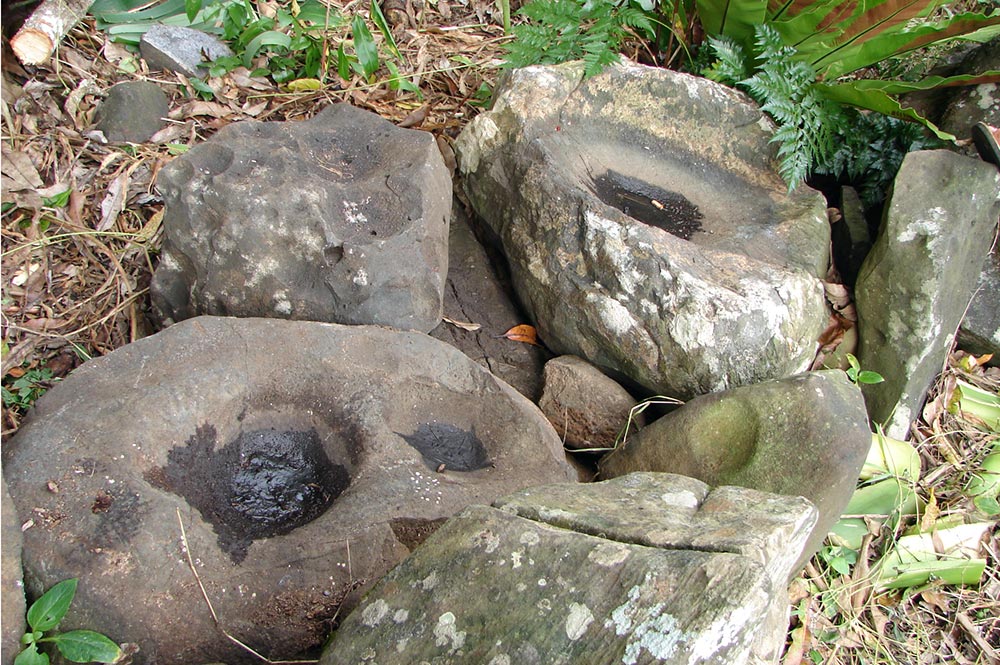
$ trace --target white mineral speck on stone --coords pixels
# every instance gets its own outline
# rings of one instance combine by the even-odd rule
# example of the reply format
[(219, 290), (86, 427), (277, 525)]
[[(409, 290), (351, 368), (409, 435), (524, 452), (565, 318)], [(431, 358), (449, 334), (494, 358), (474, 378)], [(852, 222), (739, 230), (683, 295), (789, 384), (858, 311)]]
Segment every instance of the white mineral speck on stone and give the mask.
[(389, 607), (385, 600), (379, 599), (362, 610), (361, 619), (364, 626), (373, 627), (379, 624), (389, 611)]
[(356, 225), (367, 224), (368, 220), (366, 216), (359, 211), (358, 204), (353, 202), (343, 201), (343, 208), (346, 221), (351, 224)]
[[(648, 617), (637, 625), (635, 630), (630, 637), (621, 661), (625, 665), (636, 665), (643, 650), (648, 651), (652, 658), (659, 661), (665, 661), (673, 658), (680, 645), (691, 640), (695, 633), (683, 631), (675, 617), (664, 611), (664, 604), (660, 603), (642, 613)], [(691, 662), (704, 662), (693, 658)]]
[(544, 578), (540, 578), (537, 583), (539, 587), (543, 587), (547, 586), (547, 580)]
[(530, 531), (522, 533), (519, 539), (519, 543), (531, 546), (536, 545), (540, 542), (540, 538), (536, 532)]
[(360, 286), (364, 286), (368, 285), (368, 276), (366, 270), (362, 268), (357, 271), (352, 280), (354, 284)]
[(278, 300), (274, 306), (274, 311), (279, 314), (284, 315), (290, 315), (292, 311), (291, 303), (287, 300)]
[(691, 508), (697, 508), (699, 504), (698, 497), (692, 492), (685, 489), (680, 491), (668, 492), (661, 495), (661, 499), (667, 504), (672, 506)]
[(755, 625), (759, 622), (758, 611), (752, 606), (743, 606), (737, 608), (732, 614), (718, 618), (699, 635), (692, 643), (689, 660), (690, 663), (703, 662), (716, 659), (719, 651), (732, 645), (743, 635), (748, 626)]
[(406, 621), (409, 615), (408, 610), (401, 608), (396, 611), (393, 616), (393, 621), (398, 624)]
[(431, 590), (435, 587), (438, 581), (436, 571), (432, 571), (428, 576), (421, 581), (422, 588), (426, 591)]
[(575, 641), (582, 637), (591, 623), (594, 621), (594, 617), (590, 609), (585, 605), (578, 603), (571, 603), (569, 607), (569, 613), (565, 622), (565, 631), (567, 636), (571, 641)]
[(609, 541), (598, 545), (588, 554), (588, 560), (600, 566), (606, 567), (615, 566), (621, 563), (627, 559), (630, 553), (627, 546)]
[(512, 568), (516, 569), (522, 566), (521, 560), (521, 556), (522, 556), (521, 552), (516, 551), (511, 553)]
[(438, 622), (434, 629), (435, 642), (436, 646), (448, 646), (450, 642), (449, 651), (453, 652), (463, 647), (466, 636), (466, 631), (458, 631), (456, 625), (456, 616), (451, 612), (446, 612), (439, 617)]
[(498, 654), (489, 661), (488, 665), (511, 665), (511, 658), (506, 654)]

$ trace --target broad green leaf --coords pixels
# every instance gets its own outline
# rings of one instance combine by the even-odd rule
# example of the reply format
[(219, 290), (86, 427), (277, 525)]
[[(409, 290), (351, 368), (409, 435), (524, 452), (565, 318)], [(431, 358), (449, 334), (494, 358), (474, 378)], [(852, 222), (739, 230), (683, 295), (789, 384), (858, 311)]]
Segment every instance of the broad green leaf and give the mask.
[(65, 615), (74, 597), (78, 582), (77, 578), (71, 578), (55, 585), (32, 604), (27, 613), (27, 623), (35, 631), (47, 631), (57, 626)]
[(386, 45), (392, 53), (397, 59), (401, 57), (398, 48), (388, 25), (379, 5), (378, 0), (371, 0), (371, 19), (382, 34), (386, 41)]
[(898, 56), (935, 43), (959, 39), (987, 40), (1000, 34), (1000, 15), (988, 16), (984, 14), (967, 13), (958, 15), (947, 21), (920, 24), (904, 30), (881, 34), (877, 38), (847, 43), (824, 49), (812, 48), (799, 50), (808, 56), (815, 68), (831, 80), (894, 56)]
[(300, 21), (310, 23), (324, 28), (337, 27), (343, 25), (344, 21), (342, 15), (335, 9), (316, 0), (309, 0), (300, 5), (300, 11), (296, 18)]
[(71, 189), (64, 190), (65, 191), (48, 198), (43, 199), (43, 205), (54, 207), (64, 207), (68, 204), (71, 192)]
[(372, 34), (365, 23), (364, 19), (359, 15), (355, 15), (352, 21), (352, 29), (355, 51), (363, 73), (366, 79), (371, 77), (379, 67), (379, 59), (375, 42)]
[[(185, 12), (187, 0), (168, 0), (137, 11), (121, 10), (121, 6), (140, 7), (149, 5), (148, 2), (135, 3), (127, 0), (120, 3), (102, 3), (98, 0), (90, 8), (89, 13), (98, 19), (98, 28), (103, 29), (100, 23), (109, 24), (129, 23), (143, 21), (155, 21), (166, 16), (183, 15)], [(108, 4), (105, 9), (104, 4)], [(116, 8), (115, 4), (120, 4)]]
[(193, 22), (202, 8), (202, 0), (186, 0), (185, 5), (185, 12), (189, 22)]
[(88, 630), (74, 630), (43, 639), (42, 642), (53, 642), (65, 658), (73, 662), (82, 663), (96, 662), (101, 663), (113, 663), (120, 657), (121, 651), (117, 644), (102, 634)]
[(30, 644), (16, 656), (13, 662), (14, 665), (50, 665), (49, 655), (39, 652), (36, 644)]
[(351, 66), (349, 57), (345, 52), (343, 42), (338, 46), (337, 53), (337, 64), (338, 74), (342, 80), (347, 81), (351, 80)]
[(818, 83), (816, 87), (819, 92), (830, 100), (874, 111), (900, 119), (920, 123), (932, 132), (940, 139), (946, 141), (955, 141), (955, 136), (941, 130), (933, 123), (912, 109), (904, 107), (881, 88), (894, 89), (898, 82), (863, 80), (857, 80), (830, 85)]
[(766, 0), (696, 0), (695, 3), (704, 28), (707, 34), (715, 36), (722, 35), (729, 36), (746, 47), (752, 46), (754, 34), (754, 26), (765, 22), (767, 4)]
[(247, 45), (243, 58), (245, 67), (250, 68), (253, 60), (262, 48), (268, 46), (275, 46), (286, 48), (290, 45), (291, 39), (287, 34), (273, 30), (268, 30), (254, 37)]
[(907, 588), (926, 584), (933, 578), (945, 584), (956, 585), (974, 585), (980, 583), (986, 564), (986, 559), (916, 561), (883, 566), (879, 571), (877, 589), (897, 588)]

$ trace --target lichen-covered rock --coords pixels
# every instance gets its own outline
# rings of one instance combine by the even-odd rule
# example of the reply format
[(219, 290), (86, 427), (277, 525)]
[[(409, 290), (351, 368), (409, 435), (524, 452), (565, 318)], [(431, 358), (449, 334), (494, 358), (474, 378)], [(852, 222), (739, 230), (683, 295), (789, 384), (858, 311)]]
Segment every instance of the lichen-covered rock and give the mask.
[(26, 631), (26, 602), (23, 583), (21, 562), (22, 544), (21, 526), (16, 510), (8, 492), (6, 482), (0, 474), (2, 517), (2, 555), (0, 555), (0, 606), (2, 610), (0, 617), (0, 625), (2, 629), (0, 636), (0, 665), (12, 665), (21, 648), (20, 638)]
[(514, 287), (549, 347), (559, 353), (580, 356), (598, 366), (620, 372), (654, 392), (682, 398), (795, 373), (807, 368), (828, 315), (819, 278), (825, 275), (830, 237), (823, 196), (804, 186), (790, 194), (776, 173), (770, 125), (758, 107), (742, 94), (702, 78), (627, 63), (613, 66), (584, 81), (582, 64), (572, 63), (553, 67), (530, 67), (512, 72), (496, 92), (492, 111), (477, 116), (458, 137), (457, 152), (469, 199), (500, 240), (510, 262)]
[(35, 522), (25, 533), (25, 581), (33, 595), (68, 577), (80, 578), (76, 601), (62, 628), (89, 628), (141, 647), (133, 663), (175, 665), (221, 660), (232, 665), (258, 661), (220, 637), (188, 564), (189, 553), (224, 629), (272, 659), (286, 659), (325, 641), (332, 617), (346, 613), (364, 591), (456, 511), (527, 486), (575, 479), (556, 433), (533, 404), (452, 347), (423, 335), (380, 328), (277, 320), (198, 317), (86, 363), (42, 397), (26, 423), (2, 449), (5, 477), (18, 510)]
[[(619, 384), (583, 359), (573, 356), (561, 356), (546, 363), (544, 370), (544, 390), (538, 405), (570, 449), (590, 449), (613, 448), (617, 438), (628, 422), (632, 410), (637, 404), (636, 400)], [(640, 427), (646, 422), (642, 414), (638, 414), (631, 425), (634, 429)]]
[(856, 302), (859, 324), (859, 361), (864, 369), (875, 371), (885, 378), (884, 383), (864, 386), (864, 394), (871, 422), (886, 425), (886, 433), (897, 438), (908, 438), (910, 425), (919, 413), (926, 391), (943, 365), (979, 277), (979, 270), (990, 248), (1000, 212), (1000, 173), (994, 165), (944, 150), (909, 152), (900, 167), (877, 239), (861, 269), (856, 288)]
[(601, 477), (610, 478), (641, 471), (677, 473), (699, 479), (711, 485), (734, 485), (785, 495), (805, 497), (815, 505), (820, 515), (797, 566), (801, 566), (820, 546), (830, 527), (839, 519), (852, 494), (871, 443), (864, 403), (861, 393), (839, 369), (805, 374), (699, 397), (650, 424), (600, 462)]
[(344, 104), (334, 104), (307, 122), (243, 122), (231, 124), (160, 171), (156, 182), (166, 203), (164, 249), (151, 286), (153, 305), (161, 321), (167, 324), (201, 314), (271, 317), (359, 324), (377, 324), (428, 332), (440, 322), (443, 291), (447, 272), (447, 236), (452, 193), (450, 176), (432, 134), (399, 128), (376, 115)]
[(421, 662), (550, 664), (661, 663), (752, 663), (772, 661), (784, 641), (788, 610), (785, 588), (789, 564), (796, 559), (816, 512), (802, 499), (769, 495), (738, 488), (710, 489), (698, 480), (665, 474), (638, 474), (609, 482), (590, 485), (558, 485), (535, 488), (498, 500), (499, 510), (473, 506), (451, 519), (410, 557), (384, 578), (338, 629), (320, 661), (322, 665), (371, 661), (385, 665)]
[(140, 53), (151, 69), (162, 69), (180, 73), (190, 78), (204, 76), (209, 72), (206, 63), (216, 59), (233, 55), (231, 49), (216, 37), (189, 27), (155, 24), (143, 33), (140, 42)]
[(1000, 365), (1000, 306), (996, 305), (1000, 302), (1000, 248), (994, 247), (984, 263), (974, 293), (959, 330), (958, 341), (962, 348), (979, 355), (990, 354), (994, 355), (989, 364)]

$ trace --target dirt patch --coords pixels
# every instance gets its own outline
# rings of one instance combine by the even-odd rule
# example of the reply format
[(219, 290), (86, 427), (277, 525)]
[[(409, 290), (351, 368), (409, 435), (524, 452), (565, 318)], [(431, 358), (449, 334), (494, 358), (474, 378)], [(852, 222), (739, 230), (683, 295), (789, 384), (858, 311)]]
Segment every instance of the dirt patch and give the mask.
[(175, 447), (168, 454), (168, 465), (145, 473), (148, 482), (184, 497), (214, 528), (221, 547), (237, 565), (246, 557), (250, 544), (255, 540), (285, 534), (319, 517), (351, 482), (347, 469), (329, 459), (315, 430), (297, 431), (260, 430), (242, 433), (234, 440), (217, 451), (217, 433), (215, 427), (205, 424), (181, 447)]
[(390, 526), (396, 538), (411, 552), (435, 532), (446, 520), (445, 518), (430, 520), (411, 518), (399, 518), (390, 521)]

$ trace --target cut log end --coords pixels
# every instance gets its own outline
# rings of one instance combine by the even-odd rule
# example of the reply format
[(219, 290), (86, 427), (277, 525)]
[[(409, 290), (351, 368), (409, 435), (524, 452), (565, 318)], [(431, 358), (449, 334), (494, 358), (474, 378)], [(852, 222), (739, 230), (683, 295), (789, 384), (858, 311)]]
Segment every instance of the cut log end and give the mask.
[(42, 64), (53, 52), (55, 45), (46, 34), (38, 30), (25, 29), (19, 32), (10, 43), (12, 49), (20, 62), (26, 65), (35, 65)]

